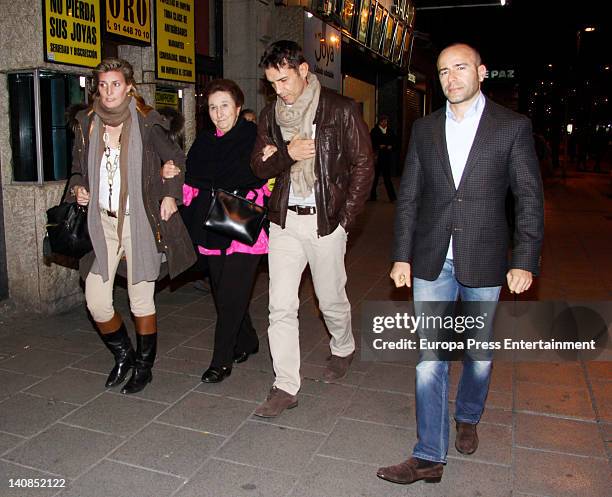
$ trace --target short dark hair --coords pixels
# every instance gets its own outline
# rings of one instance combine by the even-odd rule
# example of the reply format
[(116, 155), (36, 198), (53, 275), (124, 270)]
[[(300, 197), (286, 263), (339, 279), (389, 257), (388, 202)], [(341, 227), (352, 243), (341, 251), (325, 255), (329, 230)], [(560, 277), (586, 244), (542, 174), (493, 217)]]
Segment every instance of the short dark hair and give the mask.
[(298, 69), (299, 66), (306, 61), (302, 51), (302, 47), (296, 42), (288, 40), (280, 40), (273, 43), (267, 47), (260, 61), (259, 66), (264, 69), (272, 67), (279, 69), (285, 65), (293, 69)]
[(203, 95), (207, 102), (211, 94), (218, 92), (226, 92), (230, 94), (236, 106), (241, 108), (244, 103), (244, 94), (238, 85), (233, 80), (225, 79), (216, 79), (211, 81), (204, 87)]

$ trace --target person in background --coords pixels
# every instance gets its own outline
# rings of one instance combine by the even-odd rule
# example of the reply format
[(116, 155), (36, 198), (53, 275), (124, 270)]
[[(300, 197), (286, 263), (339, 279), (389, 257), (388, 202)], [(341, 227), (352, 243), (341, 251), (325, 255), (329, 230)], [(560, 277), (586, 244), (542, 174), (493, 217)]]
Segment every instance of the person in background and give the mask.
[[(258, 265), (262, 256), (268, 252), (268, 236), (263, 228), (255, 245), (249, 246), (205, 229), (203, 223), (210, 206), (212, 188), (219, 188), (229, 191), (236, 191), (240, 195), (261, 205), (270, 193), (263, 180), (255, 177), (250, 168), (250, 159), (257, 133), (257, 125), (239, 116), (244, 100), (243, 92), (235, 82), (227, 79), (219, 79), (209, 82), (204, 91), (210, 117), (215, 127), (214, 131), (202, 131), (197, 137), (188, 154), (184, 194), (184, 217), (194, 244), (198, 246), (200, 256), (207, 259), (213, 296), (217, 312), (213, 355), (210, 365), (201, 376), (204, 383), (219, 383), (231, 375), (233, 363), (242, 363), (259, 350), (259, 340), (249, 315), (249, 303)], [(170, 177), (176, 172), (172, 167), (164, 168), (164, 177)]]
[(257, 116), (254, 110), (247, 108), (246, 108), (241, 111), (240, 116), (242, 118), (248, 121), (255, 123), (257, 123)]
[[(91, 107), (78, 113), (74, 147), (69, 200), (74, 199), (79, 205), (88, 206), (88, 227), (93, 249), (79, 261), (80, 274), (85, 281), (86, 304), (104, 343), (114, 356), (115, 364), (106, 381), (106, 388), (122, 384), (131, 369), (133, 374), (121, 390), (125, 395), (139, 392), (151, 381), (157, 346), (157, 324), (154, 300), (155, 281), (169, 273), (173, 278), (195, 263), (195, 255), (187, 232), (177, 212), (177, 203), (182, 202), (185, 157), (181, 149), (168, 138), (169, 122), (142, 100), (136, 92), (132, 66), (123, 59), (109, 58), (103, 60), (93, 71), (96, 92)], [(113, 284), (117, 273), (127, 277), (129, 301), (135, 324), (137, 345), (135, 352), (122, 318), (113, 307)], [(172, 179), (162, 180), (161, 162), (171, 162), (178, 171)]]
[(371, 201), (377, 201), (377, 189), (379, 177), (383, 175), (383, 180), (390, 202), (395, 202), (396, 198), (396, 193), (391, 178), (391, 171), (392, 169), (394, 149), (396, 145), (396, 138), (394, 133), (389, 129), (388, 122), (388, 116), (381, 115), (376, 126), (371, 131), (370, 135), (371, 137), (373, 150), (376, 156), (375, 174), (370, 196)]

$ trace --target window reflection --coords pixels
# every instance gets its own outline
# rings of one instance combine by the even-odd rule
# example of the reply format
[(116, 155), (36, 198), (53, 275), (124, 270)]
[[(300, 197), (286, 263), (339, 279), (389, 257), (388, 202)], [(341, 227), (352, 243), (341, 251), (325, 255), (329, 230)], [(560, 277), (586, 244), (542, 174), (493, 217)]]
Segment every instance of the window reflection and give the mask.
[(381, 5), (377, 4), (373, 27), (372, 38), (370, 47), (375, 51), (379, 52), (383, 33), (383, 24), (387, 16), (387, 12)]

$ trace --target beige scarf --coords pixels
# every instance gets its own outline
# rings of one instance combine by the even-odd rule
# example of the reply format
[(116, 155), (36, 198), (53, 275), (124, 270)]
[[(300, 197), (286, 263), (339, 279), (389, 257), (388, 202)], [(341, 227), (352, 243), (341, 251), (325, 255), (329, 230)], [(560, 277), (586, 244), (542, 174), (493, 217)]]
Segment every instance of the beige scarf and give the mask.
[[(281, 99), (277, 98), (275, 109), (275, 116), (285, 141), (290, 141), (299, 134), (301, 138), (312, 139), (312, 127), (319, 100), (321, 87), (315, 74), (309, 72), (307, 76), (307, 84), (303, 92), (293, 105), (286, 105)], [(291, 168), (290, 175), (293, 192), (297, 197), (306, 198), (312, 194), (315, 180), (314, 164), (315, 158), (297, 161)]]

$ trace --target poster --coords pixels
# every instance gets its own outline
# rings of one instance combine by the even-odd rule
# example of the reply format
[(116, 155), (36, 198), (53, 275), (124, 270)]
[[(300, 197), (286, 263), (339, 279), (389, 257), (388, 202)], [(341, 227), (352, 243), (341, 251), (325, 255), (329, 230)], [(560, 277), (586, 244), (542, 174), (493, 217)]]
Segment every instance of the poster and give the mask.
[(90, 67), (95, 67), (101, 60), (100, 17), (99, 0), (43, 0), (44, 46), (44, 57), (46, 61), (50, 62)]
[(148, 45), (150, 45), (151, 39), (151, 11), (150, 0), (106, 0), (106, 32), (110, 34)]
[(319, 81), (325, 87), (330, 88), (340, 93), (342, 89), (341, 56), (341, 34), (338, 30), (315, 17), (308, 17), (306, 13), (304, 15), (304, 42), (303, 53), (308, 63), (310, 71), (316, 74)]
[(194, 31), (194, 0), (155, 0), (156, 8), (156, 78), (161, 79), (195, 83), (195, 54)]

